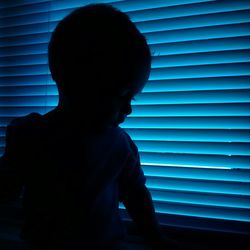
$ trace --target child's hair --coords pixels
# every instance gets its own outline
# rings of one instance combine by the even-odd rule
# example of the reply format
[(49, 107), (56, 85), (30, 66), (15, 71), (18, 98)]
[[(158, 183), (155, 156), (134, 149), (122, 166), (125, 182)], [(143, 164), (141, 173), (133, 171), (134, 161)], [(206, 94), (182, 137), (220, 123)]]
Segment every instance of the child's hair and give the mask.
[(49, 67), (53, 78), (57, 85), (59, 93), (65, 96), (72, 96), (76, 95), (85, 97), (100, 91), (104, 94), (109, 94), (116, 93), (123, 89), (129, 89), (141, 82), (144, 87), (149, 75), (151, 64), (151, 56), (149, 47), (146, 40), (126, 14), (107, 4), (91, 4), (77, 9), (60, 21), (52, 34), (48, 49)]

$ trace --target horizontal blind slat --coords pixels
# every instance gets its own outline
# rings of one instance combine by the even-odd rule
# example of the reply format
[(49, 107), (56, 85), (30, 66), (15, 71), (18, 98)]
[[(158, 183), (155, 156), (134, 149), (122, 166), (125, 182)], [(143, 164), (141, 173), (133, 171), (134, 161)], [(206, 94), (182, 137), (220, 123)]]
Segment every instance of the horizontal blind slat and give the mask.
[[(250, 170), (246, 169), (231, 169), (223, 168), (225, 169), (211, 168), (204, 168), (196, 166), (187, 167), (180, 165), (173, 166), (169, 165), (163, 166), (153, 165), (146, 165), (142, 165), (143, 170), (147, 176), (164, 177), (180, 178), (199, 180), (216, 181), (243, 182), (248, 183), (250, 182), (248, 177)], [(196, 191), (199, 192), (199, 190)]]
[(140, 152), (170, 153), (199, 154), (223, 155), (230, 155), (250, 156), (250, 147), (249, 143), (226, 143), (204, 142), (179, 142), (171, 141), (165, 142), (157, 141), (159, 142), (149, 141), (135, 141), (138, 147)]
[(125, 12), (139, 10), (153, 9), (157, 8), (173, 6), (179, 5), (183, 5), (193, 3), (209, 2), (214, 0), (171, 0), (170, 0), (166, 2), (165, 0), (160, 0), (154, 1), (156, 0), (150, 0), (143, 2), (139, 0), (136, 0), (132, 1), (127, 1), (115, 3), (114, 2), (114, 6), (120, 9)]
[(10, 1), (6, 1), (0, 2), (0, 9), (3, 9), (17, 7), (17, 6), (19, 7), (23, 5), (31, 4), (35, 4), (39, 3), (48, 2), (48, 0), (14, 0)]
[(239, 11), (225, 12), (213, 14), (207, 14), (187, 17), (165, 18), (157, 20), (149, 21), (145, 20), (140, 22), (137, 22), (136, 25), (142, 32), (155, 32), (171, 30), (184, 29), (190, 28), (207, 27), (220, 25), (233, 24), (242, 23), (246, 23), (250, 21), (250, 10), (242, 10), (244, 11)]
[(237, 195), (215, 194), (206, 193), (198, 192), (190, 192), (167, 190), (162, 190), (152, 189), (151, 194), (154, 200), (156, 200), (160, 202), (170, 202), (183, 203), (197, 205), (219, 206), (220, 207), (241, 208), (250, 209), (250, 196)]
[(188, 66), (174, 67), (162, 68), (152, 69), (151, 72), (149, 80), (173, 79), (179, 79), (204, 77), (214, 77), (237, 76), (249, 76), (250, 72), (250, 63), (234, 63), (230, 64), (207, 65), (195, 66)]
[(243, 0), (238, 0), (237, 3), (233, 0), (227, 0), (225, 5), (225, 1), (219, 1), (205, 2), (197, 3), (191, 4), (193, 3), (183, 5), (173, 6), (169, 6), (160, 8), (152, 9), (146, 10), (148, 9), (127, 12), (130, 17), (133, 21), (137, 21), (154, 20), (166, 18), (186, 17), (195, 15), (212, 14), (220, 12), (227, 12), (243, 10), (249, 10), (250, 6), (250, 2)]
[(250, 45), (250, 40), (249, 36), (242, 36), (237, 37), (222, 38), (208, 39), (203, 39), (194, 41), (176, 42), (169, 42), (157, 44), (151, 44), (150, 47), (154, 56), (154, 54), (162, 56), (167, 55), (183, 55), (191, 53), (202, 53), (207, 52), (224, 51), (233, 50), (235, 51), (243, 49), (249, 49)]
[(170, 153), (140, 152), (141, 162), (145, 164), (155, 164), (164, 165), (171, 164), (178, 165), (191, 166), (189, 167), (195, 166), (207, 168), (211, 167), (220, 169), (221, 168), (244, 169), (250, 169), (250, 156), (218, 155), (203, 154), (179, 153)]
[(15, 87), (15, 86), (19, 87), (26, 86), (43, 86), (48, 84), (55, 85), (55, 84), (52, 80), (51, 76), (48, 74), (44, 75), (34, 75), (26, 76), (28, 75), (15, 76), (11, 75), (10, 77), (0, 77), (0, 85), (5, 87), (10, 86)]
[(135, 99), (131, 104), (138, 105), (155, 105), (180, 104), (178, 105), (196, 103), (200, 104), (205, 103), (203, 104), (209, 103), (217, 105), (219, 103), (228, 103), (230, 107), (230, 103), (236, 103), (245, 102), (245, 103), (250, 101), (250, 89), (246, 88), (241, 90), (231, 90), (233, 89), (225, 90), (216, 90), (184, 91), (160, 92), (144, 93), (136, 95)]
[(178, 203), (179, 204), (173, 203), (163, 203), (155, 201), (155, 208), (157, 212), (172, 214), (177, 214), (202, 217), (208, 218), (212, 218), (230, 220), (236, 220), (241, 221), (250, 222), (249, 209), (239, 209), (224, 207), (223, 209), (219, 207), (206, 206), (202, 205), (198, 206), (191, 205)]
[(141, 140), (164, 141), (188, 141), (193, 142), (197, 141), (214, 142), (250, 142), (250, 130), (246, 130), (242, 129), (239, 130), (235, 129), (211, 129), (213, 130), (205, 129), (145, 129), (127, 128), (126, 131), (130, 135), (133, 140)]
[(166, 128), (175, 129), (232, 129), (250, 129), (250, 117), (237, 117), (237, 120), (235, 120), (235, 117), (207, 117), (188, 117), (187, 118), (181, 117), (156, 117), (152, 118), (148, 117), (142, 117), (138, 118), (134, 117), (128, 117), (126, 121), (120, 126), (125, 129), (129, 128), (156, 129), (168, 129)]
[(48, 1), (41, 2), (39, 1), (38, 3), (28, 4), (25, 5), (6, 8), (3, 8), (1, 11), (1, 16), (0, 14), (1, 19), (8, 17), (23, 15), (26, 15), (32, 13), (32, 14), (39, 13), (48, 12), (48, 11), (50, 7), (50, 0), (46, 0)]
[(193, 53), (181, 55), (173, 55), (161, 56), (159, 53), (157, 56), (153, 58), (152, 64), (152, 68), (175, 67), (182, 66), (203, 65), (214, 64), (233, 63), (250, 62), (250, 50), (239, 50), (237, 51), (226, 51), (198, 53)]
[(241, 195), (249, 195), (250, 193), (249, 189), (250, 183), (237, 182), (233, 182), (204, 180), (200, 180), (184, 178), (170, 178), (166, 177), (162, 178), (158, 177), (147, 176), (147, 187), (152, 189), (181, 191), (204, 192), (212, 194), (216, 194)]
[(222, 90), (239, 89), (237, 90), (244, 89), (249, 89), (250, 83), (250, 76), (231, 76), (229, 77), (207, 77), (193, 78), (175, 79), (149, 80), (142, 92), (146, 93), (151, 92), (162, 92), (183, 91), (194, 91), (192, 92), (203, 90)]
[(249, 31), (250, 23), (245, 23), (247, 24), (239, 24), (223, 25), (219, 25), (214, 27), (196, 28), (184, 29), (176, 30), (161, 32), (156, 32), (144, 33), (145, 37), (146, 37), (149, 44), (155, 44), (186, 41), (205, 40), (209, 39), (233, 37), (249, 36)]

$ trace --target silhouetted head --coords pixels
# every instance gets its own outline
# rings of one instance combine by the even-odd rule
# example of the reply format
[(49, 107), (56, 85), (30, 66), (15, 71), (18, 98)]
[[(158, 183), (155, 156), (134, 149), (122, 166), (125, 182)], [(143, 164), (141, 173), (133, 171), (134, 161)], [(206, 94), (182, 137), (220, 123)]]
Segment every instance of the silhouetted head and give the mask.
[(132, 112), (130, 104), (131, 98), (142, 90), (149, 76), (151, 64), (151, 56), (149, 47), (146, 40), (126, 14), (107, 4), (92, 4), (77, 9), (60, 21), (52, 34), (49, 46), (49, 65), (52, 77), (56, 83), (59, 91), (60, 105), (67, 104), (71, 111), (77, 113), (79, 117), (84, 116), (92, 117), (96, 122), (106, 119), (122, 122), (123, 117)]

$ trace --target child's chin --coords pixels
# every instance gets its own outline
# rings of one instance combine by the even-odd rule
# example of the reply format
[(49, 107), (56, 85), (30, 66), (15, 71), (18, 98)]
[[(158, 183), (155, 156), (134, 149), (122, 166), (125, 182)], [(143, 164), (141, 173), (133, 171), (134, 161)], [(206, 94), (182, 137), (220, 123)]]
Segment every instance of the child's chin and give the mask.
[(119, 125), (120, 124), (124, 122), (125, 118), (126, 117), (120, 117), (117, 119), (115, 119), (108, 124), (113, 127), (118, 127)]
[(118, 127), (120, 123), (123, 123), (121, 122), (115, 121), (117, 122), (114, 122), (110, 125), (113, 127)]
[(118, 118), (117, 123), (119, 124), (124, 122), (125, 120), (125, 116), (122, 116)]

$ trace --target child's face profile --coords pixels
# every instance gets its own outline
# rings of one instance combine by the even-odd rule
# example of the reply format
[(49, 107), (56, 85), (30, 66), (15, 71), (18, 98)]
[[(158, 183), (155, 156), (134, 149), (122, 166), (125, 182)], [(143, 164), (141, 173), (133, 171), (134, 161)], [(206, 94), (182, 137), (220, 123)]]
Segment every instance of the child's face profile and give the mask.
[(112, 96), (106, 97), (104, 97), (104, 102), (99, 104), (100, 106), (101, 115), (103, 119), (108, 126), (112, 126), (116, 127), (120, 124), (124, 122), (128, 115), (132, 113), (131, 101), (134, 100), (134, 96), (141, 92), (145, 85), (148, 79), (150, 72), (150, 70), (145, 68), (141, 71), (136, 83), (132, 84), (128, 84), (129, 87), (122, 88), (118, 93)]
[(112, 99), (110, 103), (110, 110), (107, 112), (108, 114), (106, 118), (107, 118), (107, 125), (109, 126), (113, 126), (117, 127), (120, 123), (124, 122), (127, 116), (128, 115), (132, 112), (131, 103), (133, 96), (128, 89), (123, 91), (122, 92), (121, 94), (114, 97)]
[(96, 96), (92, 96), (92, 98), (89, 98), (89, 104), (83, 108), (82, 99), (80, 98), (69, 98), (65, 97), (63, 102), (59, 106), (61, 111), (66, 111), (66, 115), (69, 114), (72, 119), (80, 124), (90, 118), (92, 120), (93, 124), (98, 123), (97, 125), (101, 125), (101, 124), (105, 127), (116, 127), (120, 124), (125, 121), (126, 117), (132, 112), (131, 102), (135, 93), (128, 89), (124, 89), (118, 93), (111, 95), (103, 95), (100, 93), (96, 93)]

